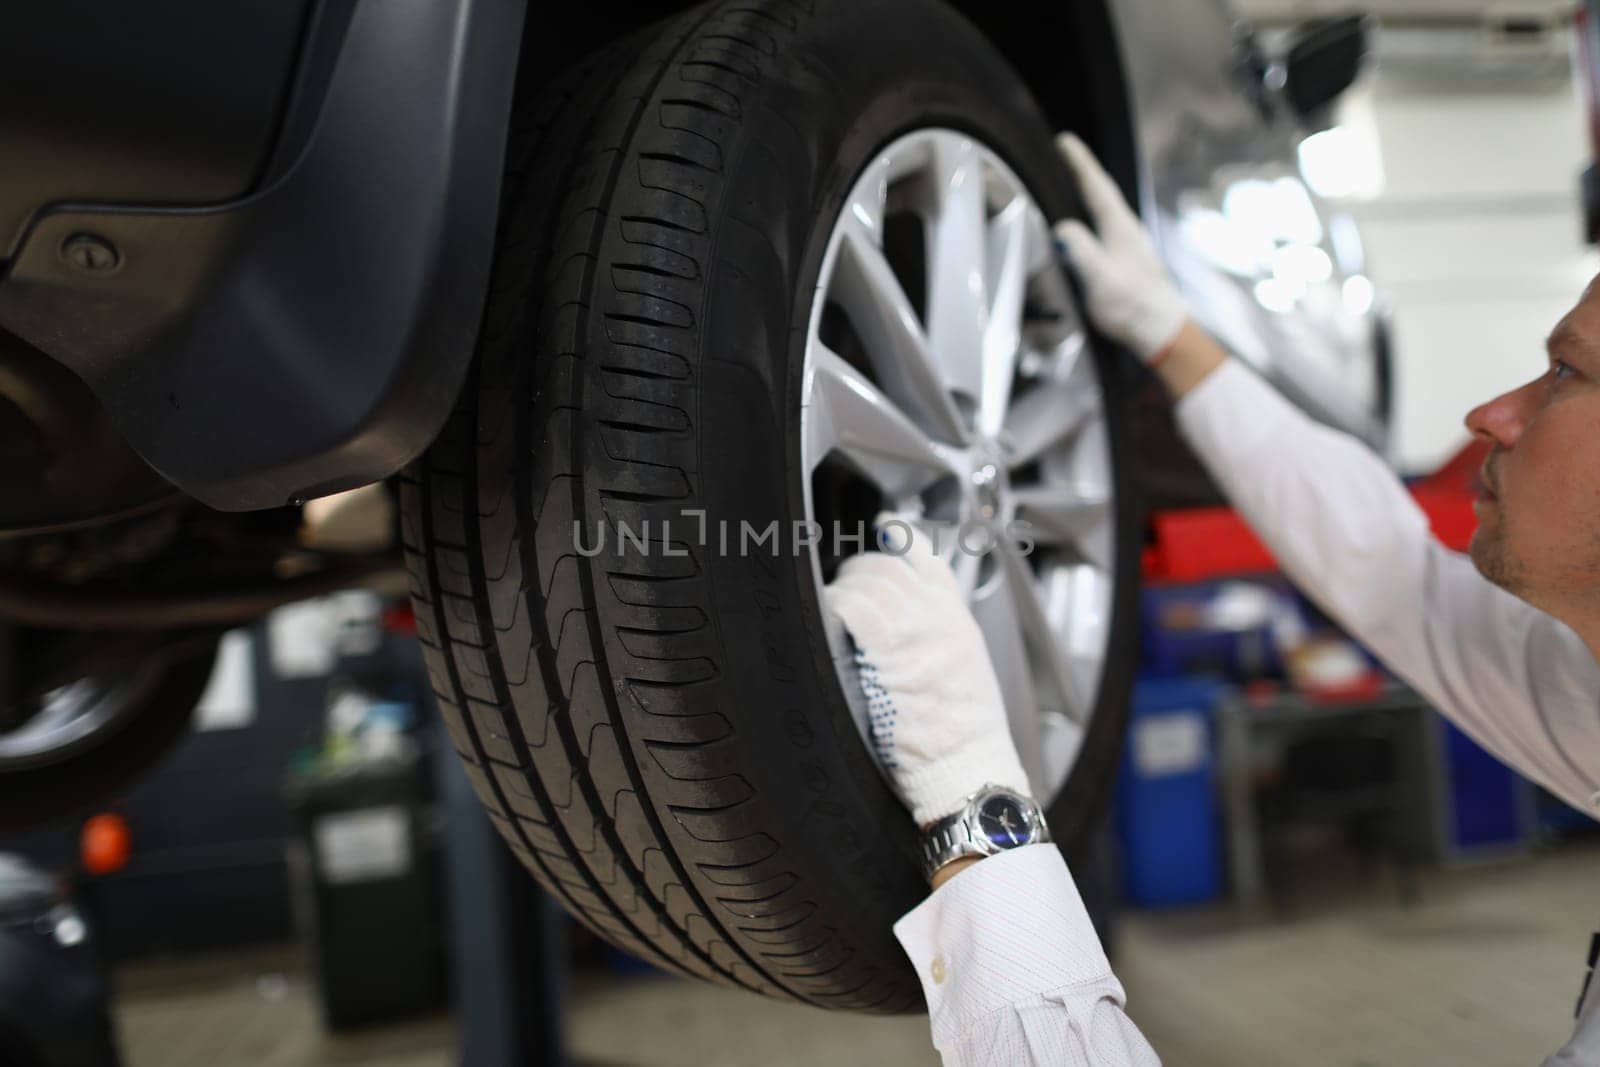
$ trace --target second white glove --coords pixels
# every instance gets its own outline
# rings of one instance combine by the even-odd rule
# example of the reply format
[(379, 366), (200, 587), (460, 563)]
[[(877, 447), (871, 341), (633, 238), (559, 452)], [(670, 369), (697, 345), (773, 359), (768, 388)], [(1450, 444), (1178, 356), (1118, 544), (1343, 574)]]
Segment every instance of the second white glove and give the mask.
[(926, 538), (916, 536), (903, 557), (874, 551), (849, 558), (825, 592), (826, 606), (843, 622), (856, 646), (859, 678), (867, 703), (875, 752), (918, 825), (926, 826), (960, 809), (966, 797), (988, 785), (1001, 785), (1027, 796), (1031, 788), (1012, 739), (1001, 692), (983, 636), (948, 565), (933, 554)]
[(1143, 362), (1154, 363), (1171, 347), (1188, 318), (1187, 306), (1171, 282), (1168, 274), (1142, 223), (1087, 146), (1072, 133), (1060, 133), (1056, 143), (1076, 176), (1087, 209), (1099, 235), (1077, 219), (1060, 222), (1054, 230), (1084, 288), (1089, 317), (1103, 333), (1131, 349)]

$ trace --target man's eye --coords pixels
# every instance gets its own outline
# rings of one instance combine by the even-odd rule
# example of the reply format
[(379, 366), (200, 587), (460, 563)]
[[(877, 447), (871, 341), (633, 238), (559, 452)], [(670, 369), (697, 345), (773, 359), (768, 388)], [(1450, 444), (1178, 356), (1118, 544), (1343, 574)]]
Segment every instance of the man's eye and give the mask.
[(1557, 384), (1577, 376), (1577, 371), (1571, 366), (1563, 361), (1557, 360), (1552, 367), (1552, 371), (1553, 381)]

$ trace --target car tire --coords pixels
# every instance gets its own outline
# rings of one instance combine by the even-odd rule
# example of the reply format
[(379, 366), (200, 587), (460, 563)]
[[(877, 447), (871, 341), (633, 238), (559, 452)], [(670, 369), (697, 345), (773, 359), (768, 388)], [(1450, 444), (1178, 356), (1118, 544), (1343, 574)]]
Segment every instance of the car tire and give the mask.
[[(699, 542), (684, 513), (698, 513), (709, 529), (791, 525), (804, 514), (798, 421), (803, 340), (826, 244), (846, 192), (878, 147), (920, 125), (970, 132), (1001, 155), (1052, 218), (1077, 212), (1074, 192), (1052, 149), (1051, 133), (1018, 77), (977, 31), (945, 5), (894, 0), (742, 0), (701, 6), (612, 48), (537, 93), (520, 86), (493, 282), (474, 369), (437, 444), (401, 477), (403, 535), (423, 649), (445, 723), (478, 794), (510, 847), (556, 899), (599, 935), (661, 968), (831, 1008), (893, 1012), (921, 1009), (922, 993), (890, 926), (927, 893), (915, 858), (917, 833), (872, 760), (835, 668), (809, 554), (721, 552)], [(1133, 665), (1138, 536), (1120, 366), (1102, 345), (1091, 353), (1102, 385), (1115, 486), (1115, 569), (1107, 654), (1076, 765), (1048, 813), (1055, 836), (1069, 849), (1095, 828), (1118, 759)], [(583, 541), (622, 523), (660, 542), (590, 557)]]

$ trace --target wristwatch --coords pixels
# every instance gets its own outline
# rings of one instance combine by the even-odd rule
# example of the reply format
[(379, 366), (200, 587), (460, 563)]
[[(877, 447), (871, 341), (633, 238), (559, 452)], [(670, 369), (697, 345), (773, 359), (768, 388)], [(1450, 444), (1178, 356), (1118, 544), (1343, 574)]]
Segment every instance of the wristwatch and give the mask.
[(998, 785), (989, 785), (966, 797), (961, 810), (940, 820), (925, 832), (921, 843), (925, 872), (929, 878), (941, 867), (964, 856), (988, 856), (1030, 844), (1050, 841), (1049, 832), (1039, 805), (1031, 798)]

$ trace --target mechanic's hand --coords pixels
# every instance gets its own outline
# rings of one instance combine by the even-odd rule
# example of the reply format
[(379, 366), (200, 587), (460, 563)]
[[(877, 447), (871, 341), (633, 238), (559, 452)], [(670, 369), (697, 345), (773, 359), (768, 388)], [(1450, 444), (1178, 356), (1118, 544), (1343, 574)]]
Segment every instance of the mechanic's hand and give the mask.
[[(1013, 743), (999, 685), (981, 633), (949, 566), (933, 554), (928, 538), (917, 533), (903, 555), (869, 551), (846, 560), (825, 592), (825, 603), (852, 635), (863, 694), (867, 698), (874, 749), (917, 824), (925, 827), (959, 810), (967, 796), (992, 783), (1029, 795), (1030, 786)], [(897, 523), (883, 535), (895, 551), (906, 541), (904, 526)]]
[(1086, 206), (1099, 236), (1077, 219), (1060, 222), (1054, 230), (1084, 288), (1090, 318), (1103, 333), (1127, 347), (1147, 363), (1155, 363), (1170, 349), (1188, 318), (1187, 307), (1172, 284), (1166, 270), (1142, 224), (1087, 146), (1072, 133), (1061, 133), (1056, 143), (1076, 176)]

